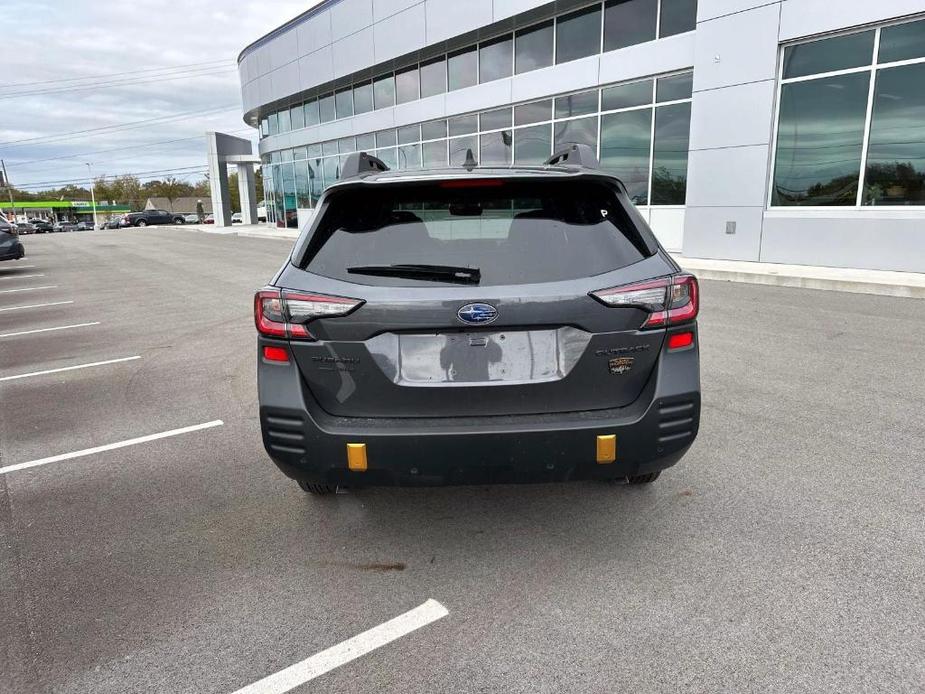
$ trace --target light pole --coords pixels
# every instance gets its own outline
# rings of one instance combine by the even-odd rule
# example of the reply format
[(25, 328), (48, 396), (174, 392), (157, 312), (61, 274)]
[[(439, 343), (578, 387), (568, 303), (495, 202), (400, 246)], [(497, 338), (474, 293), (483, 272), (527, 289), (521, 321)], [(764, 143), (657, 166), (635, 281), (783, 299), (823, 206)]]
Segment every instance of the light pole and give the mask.
[(95, 198), (95, 187), (92, 173), (91, 164), (87, 161), (88, 172), (90, 179), (91, 197), (93, 216), (93, 225), (95, 231), (98, 227), (97, 210)]

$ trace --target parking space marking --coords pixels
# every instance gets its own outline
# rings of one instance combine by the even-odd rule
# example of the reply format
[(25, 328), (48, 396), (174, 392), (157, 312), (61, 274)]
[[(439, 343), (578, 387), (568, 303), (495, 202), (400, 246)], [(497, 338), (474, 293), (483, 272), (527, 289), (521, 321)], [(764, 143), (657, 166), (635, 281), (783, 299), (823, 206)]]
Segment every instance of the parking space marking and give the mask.
[(10, 376), (0, 377), (0, 382), (9, 381), (38, 376), (71, 371), (131, 361), (141, 359), (141, 356), (137, 356), (126, 357), (84, 364), (21, 374)]
[(0, 308), (0, 312), (12, 311), (53, 306), (65, 305), (74, 303), (73, 299), (66, 301), (62, 301), (39, 304), (15, 306), (12, 307)]
[(0, 334), (0, 338), (4, 338), (15, 337), (34, 334), (50, 332), (70, 329), (100, 325), (100, 322), (90, 322), (79, 324), (60, 326), (24, 331)]
[(14, 275), (4, 276), (0, 277), (0, 281), (6, 280), (17, 279), (28, 279), (33, 278), (44, 277), (45, 276), (44, 272), (39, 274)]
[(24, 269), (33, 269), (37, 266), (33, 265), (15, 265), (5, 268), (0, 268), (1, 269), (13, 270)]
[(430, 598), (422, 605), (384, 623), (241, 689), (237, 690), (234, 694), (283, 694), (330, 671), (364, 655), (448, 615), (448, 610), (440, 603)]
[(0, 294), (5, 294), (21, 292), (41, 290), (53, 289), (58, 287), (58, 285), (47, 285), (43, 286), (20, 288), (8, 289), (4, 290), (0, 290)]
[(223, 420), (215, 420), (210, 422), (181, 428), (135, 438), (123, 441), (81, 450), (8, 466), (0, 468), (0, 474), (6, 474), (17, 471), (71, 459), (83, 457), (99, 453), (181, 435), (224, 425)]

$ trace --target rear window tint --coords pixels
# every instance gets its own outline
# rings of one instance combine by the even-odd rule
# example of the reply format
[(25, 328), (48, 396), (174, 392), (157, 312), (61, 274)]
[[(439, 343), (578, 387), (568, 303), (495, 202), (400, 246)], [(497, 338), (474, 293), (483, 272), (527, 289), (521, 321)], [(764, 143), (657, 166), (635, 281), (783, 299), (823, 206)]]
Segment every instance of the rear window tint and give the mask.
[(646, 246), (612, 188), (602, 182), (576, 181), (498, 181), (480, 187), (450, 187), (453, 183), (385, 185), (333, 192), (307, 248), (302, 267), (313, 273), (358, 284), (393, 286), (417, 286), (436, 283), (432, 280), (360, 275), (348, 272), (354, 266), (415, 264), (479, 268), (482, 286), (560, 281), (606, 273), (638, 261), (647, 256)]

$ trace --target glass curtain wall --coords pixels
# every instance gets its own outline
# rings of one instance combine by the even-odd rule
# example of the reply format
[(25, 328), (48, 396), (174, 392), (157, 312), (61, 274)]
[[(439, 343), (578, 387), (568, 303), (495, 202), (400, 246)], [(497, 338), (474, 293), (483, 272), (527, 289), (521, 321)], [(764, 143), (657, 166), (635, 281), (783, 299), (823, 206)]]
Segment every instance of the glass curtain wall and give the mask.
[(787, 46), (783, 55), (771, 197), (771, 206), (925, 206), (925, 19)]
[(685, 204), (689, 138), (692, 74), (688, 73), (641, 80), (512, 106), (411, 125), (273, 153), (270, 160), (285, 162), (270, 168), (268, 190), (277, 191), (278, 208), (275, 212), (277, 219), (289, 220), (289, 198), (282, 194), (292, 189), (292, 199), (300, 206), (313, 206), (324, 188), (338, 180), (344, 156), (353, 151), (372, 152), (394, 170), (412, 170), (462, 166), (470, 155), (476, 163), (487, 166), (540, 165), (558, 149), (573, 143), (588, 144), (598, 154), (602, 168), (620, 177), (636, 205), (681, 205)]

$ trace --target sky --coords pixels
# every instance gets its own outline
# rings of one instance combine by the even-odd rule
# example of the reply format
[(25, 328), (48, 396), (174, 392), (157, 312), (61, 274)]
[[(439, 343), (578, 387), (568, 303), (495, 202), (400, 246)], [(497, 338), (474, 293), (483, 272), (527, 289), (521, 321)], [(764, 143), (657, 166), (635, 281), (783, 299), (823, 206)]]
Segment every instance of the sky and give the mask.
[(243, 122), (236, 59), (242, 49), (257, 38), (317, 4), (319, 0), (173, 0), (135, 0), (126, 3), (109, 0), (3, 0), (3, 16), (10, 19), (0, 36), (0, 156), (5, 162), (12, 185), (30, 190), (87, 182), (89, 161), (93, 176), (146, 172), (141, 180), (174, 175), (191, 182), (201, 179), (205, 168), (205, 132), (212, 129), (256, 140), (256, 131)]

